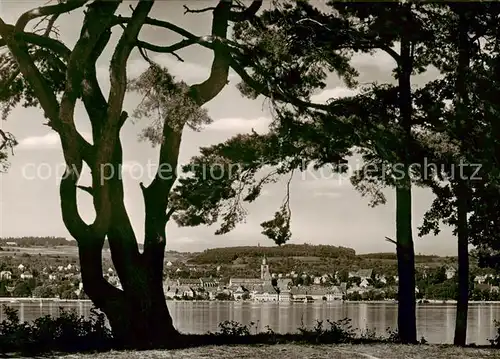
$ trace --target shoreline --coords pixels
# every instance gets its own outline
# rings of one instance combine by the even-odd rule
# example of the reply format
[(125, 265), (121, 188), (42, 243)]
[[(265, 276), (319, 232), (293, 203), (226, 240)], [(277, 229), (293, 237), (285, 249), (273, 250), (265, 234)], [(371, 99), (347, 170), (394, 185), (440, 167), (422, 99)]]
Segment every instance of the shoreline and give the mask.
[[(291, 304), (315, 304), (322, 303), (351, 304), (355, 303), (362, 304), (398, 304), (397, 300), (360, 301), (344, 300), (322, 301), (316, 301), (307, 303), (288, 301), (260, 301), (248, 300), (244, 301), (240, 300), (166, 300), (167, 304), (169, 302), (210, 302), (248, 303), (257, 303), (261, 304), (266, 303)], [(0, 297), (0, 304), (5, 304), (5, 302), (16, 303), (22, 302), (33, 303), (47, 302), (48, 301), (64, 303), (92, 303), (92, 301), (88, 299), (71, 299), (49, 298), (38, 298), (16, 297)], [(436, 304), (456, 304), (457, 300), (448, 300), (426, 299), (426, 303), (422, 303), (416, 302), (417, 305)], [(469, 301), (469, 304), (500, 304), (500, 301)]]

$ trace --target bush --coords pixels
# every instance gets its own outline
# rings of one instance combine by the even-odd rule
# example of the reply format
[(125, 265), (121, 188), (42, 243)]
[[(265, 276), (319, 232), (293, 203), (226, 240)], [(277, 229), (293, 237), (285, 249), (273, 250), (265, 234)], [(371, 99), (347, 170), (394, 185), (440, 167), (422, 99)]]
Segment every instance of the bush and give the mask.
[(500, 348), (500, 321), (494, 320), (494, 324), (496, 329), (496, 336), (494, 339), (490, 339), (491, 346), (495, 348)]
[(250, 322), (248, 326), (235, 321), (228, 321), (230, 320), (219, 323), (219, 331), (214, 333), (210, 332), (208, 333), (209, 335), (228, 336), (246, 336), (251, 335), (250, 328), (256, 324), (254, 322)]
[(95, 350), (107, 350), (112, 348), (112, 337), (110, 329), (106, 325), (104, 314), (98, 312), (92, 307), (90, 319), (86, 319), (77, 315), (75, 311), (66, 311), (61, 308), (61, 313), (58, 318), (54, 318), (49, 315), (38, 318), (32, 323), (25, 322), (20, 324), (17, 310), (4, 306), (4, 311), (6, 315), (6, 319), (0, 323), (0, 349), (2, 353), (14, 352), (37, 353), (53, 351), (75, 352)]
[(355, 330), (352, 327), (350, 319), (345, 318), (337, 321), (333, 321), (327, 320), (329, 327), (324, 328), (323, 321), (318, 321), (313, 329), (307, 329), (302, 326), (298, 330), (305, 341), (309, 343), (320, 343), (324, 344), (329, 343), (342, 343), (351, 342), (356, 336)]

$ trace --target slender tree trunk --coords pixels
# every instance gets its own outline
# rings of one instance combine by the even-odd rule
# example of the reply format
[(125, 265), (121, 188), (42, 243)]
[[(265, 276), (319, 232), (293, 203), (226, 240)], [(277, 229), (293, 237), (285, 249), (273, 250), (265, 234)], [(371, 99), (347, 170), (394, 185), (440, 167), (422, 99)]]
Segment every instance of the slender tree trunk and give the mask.
[(403, 343), (417, 343), (416, 327), (415, 268), (414, 248), (412, 232), (412, 204), (411, 181), (409, 172), (411, 147), (412, 109), (411, 86), (412, 60), (412, 44), (404, 33), (401, 40), (401, 47), (398, 82), (400, 98), (399, 98), (401, 126), (404, 134), (403, 155), (404, 174), (396, 188), (396, 225), (398, 272), (399, 279), (398, 286), (398, 332), (400, 339)]
[(416, 343), (417, 339), (416, 326), (415, 269), (414, 252), (414, 248), (412, 236), (411, 209), (411, 187), (406, 188), (401, 187), (396, 189), (396, 203), (397, 243), (398, 273), (399, 278), (398, 285), (398, 332), (401, 342), (409, 344)]
[(458, 226), (457, 230), (458, 236), (458, 294), (456, 312), (456, 321), (454, 339), (454, 345), (461, 346), (466, 346), (468, 306), (469, 292), (469, 261), (468, 244), (467, 197), (467, 190), (466, 183), (460, 179), (456, 190), (457, 202), (457, 212)]
[[(468, 186), (466, 178), (462, 178), (466, 172), (462, 167), (459, 172), (455, 169), (456, 182), (455, 191), (456, 198), (458, 249), (458, 294), (456, 312), (456, 322), (454, 338), (454, 345), (461, 346), (466, 346), (469, 287), (469, 283), (468, 222), (467, 216), (468, 208)], [(456, 109), (457, 113), (456, 122), (456, 130), (461, 142), (461, 149), (464, 149), (463, 141), (466, 134), (465, 127), (467, 119), (468, 109), (466, 78), (466, 74), (469, 67), (469, 46), (468, 23), (464, 10), (457, 7), (459, 18), (458, 41), (459, 51), (457, 81), (456, 85), (457, 93)]]

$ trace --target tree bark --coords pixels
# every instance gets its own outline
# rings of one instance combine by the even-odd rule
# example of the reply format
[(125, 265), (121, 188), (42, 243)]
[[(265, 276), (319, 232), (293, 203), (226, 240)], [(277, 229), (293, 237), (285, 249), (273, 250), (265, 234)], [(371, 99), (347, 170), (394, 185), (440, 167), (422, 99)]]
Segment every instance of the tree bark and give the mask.
[(398, 287), (398, 332), (401, 342), (407, 344), (413, 344), (417, 342), (416, 324), (415, 271), (414, 248), (412, 236), (411, 217), (411, 187), (400, 187), (396, 189), (396, 203), (397, 243), (398, 275), (399, 276)]
[[(169, 193), (176, 179), (175, 172), (171, 178), (163, 179), (159, 172), (149, 187), (142, 186), (146, 207), (145, 222), (144, 254), (139, 253), (137, 241), (124, 204), (124, 192), (121, 177), (122, 151), (119, 134), (127, 115), (122, 109), (127, 84), (126, 65), (132, 49), (137, 45), (138, 33), (145, 22), (163, 23), (147, 18), (154, 2), (146, 0), (139, 1), (131, 17), (126, 19), (127, 25), (115, 48), (111, 61), (110, 72), (111, 89), (106, 101), (97, 81), (95, 64), (110, 39), (111, 27), (118, 22), (115, 13), (121, 1), (106, 2), (97, 0), (87, 7), (80, 37), (72, 51), (58, 41), (33, 34), (24, 36), (22, 30), (30, 20), (45, 15), (57, 15), (86, 4), (85, 0), (73, 3), (41, 7), (25, 13), (15, 26), (5, 24), (0, 17), (0, 42), (5, 43), (15, 59), (24, 78), (28, 81), (45, 113), (50, 125), (60, 136), (67, 168), (60, 185), (61, 209), (65, 225), (78, 244), (83, 286), (85, 291), (96, 306), (107, 315), (117, 346), (135, 348), (167, 347), (176, 345), (179, 334), (174, 327), (163, 292), (163, 265), (166, 242), (165, 226), (174, 209), (167, 210)], [(205, 81), (191, 86), (189, 95), (199, 107), (216, 96), (228, 82), (230, 55), (223, 40), (227, 38), (228, 20), (241, 21), (256, 13), (263, 1), (254, 1), (247, 11), (240, 14), (231, 11), (232, 0), (220, 0), (213, 14), (212, 30), (214, 58), (209, 76)], [(39, 42), (61, 54), (66, 62), (66, 78), (61, 104), (29, 54), (25, 38)], [(159, 167), (166, 164), (176, 170), (182, 129), (171, 129), (165, 120), (164, 142), (160, 150)], [(92, 124), (93, 144), (88, 143), (77, 130), (74, 121), (74, 111), (76, 102), (81, 96)], [(109, 242), (113, 263), (123, 288), (115, 288), (103, 278), (102, 249), (106, 237)], [(77, 188), (84, 189), (93, 197), (96, 216), (92, 225), (84, 222), (78, 211)], [(92, 175), (92, 187), (77, 186), (84, 161), (90, 167)], [(113, 168), (113, 176), (103, 172), (111, 164)]]
[(458, 222), (457, 226), (458, 242), (458, 294), (456, 312), (456, 321), (454, 337), (454, 345), (459, 346), (466, 346), (469, 290), (469, 267), (468, 238), (467, 199), (467, 187), (463, 180), (459, 180), (456, 190), (457, 202), (457, 216)]
[(151, 270), (146, 261), (133, 261), (128, 258), (121, 258), (119, 276), (123, 289), (115, 288), (104, 279), (102, 265), (102, 247), (104, 239), (90, 241), (79, 237), (79, 253), (83, 285), (86, 293), (98, 309), (104, 312), (112, 329), (114, 344), (120, 348), (138, 348), (167, 347), (176, 345), (175, 339), (179, 334), (173, 326), (173, 322), (168, 310), (163, 290), (162, 273), (162, 268), (158, 270)]
[(403, 152), (402, 157), (404, 170), (403, 177), (397, 185), (396, 192), (396, 233), (399, 282), (398, 283), (398, 333), (402, 343), (417, 343), (416, 325), (415, 284), (415, 261), (412, 231), (412, 204), (411, 181), (409, 170), (411, 158), (410, 154), (412, 119), (411, 77), (412, 69), (412, 45), (407, 34), (402, 34), (400, 60), (398, 68), (399, 101), (401, 125), (403, 132)]
[[(468, 233), (468, 185), (463, 168), (460, 168), (455, 187), (457, 219), (458, 257), (458, 294), (456, 312), (456, 321), (454, 339), (454, 345), (459, 346), (466, 346), (469, 290), (469, 259), (468, 246), (469, 242)], [(458, 31), (458, 46), (459, 50), (456, 89), (456, 131), (461, 143), (460, 147), (463, 151), (465, 147), (463, 142), (466, 135), (466, 124), (468, 112), (468, 92), (466, 82), (466, 75), (468, 71), (470, 62), (469, 39), (468, 31), (469, 27), (465, 11), (463, 7), (456, 7), (455, 10), (458, 14), (459, 18)], [(457, 177), (457, 169), (453, 172)]]

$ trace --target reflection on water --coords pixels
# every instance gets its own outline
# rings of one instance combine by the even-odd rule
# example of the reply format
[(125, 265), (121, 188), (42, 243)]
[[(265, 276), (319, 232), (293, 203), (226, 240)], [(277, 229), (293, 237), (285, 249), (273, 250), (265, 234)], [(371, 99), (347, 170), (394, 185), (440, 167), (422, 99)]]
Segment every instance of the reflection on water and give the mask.
[[(301, 326), (312, 328), (318, 320), (337, 320), (350, 317), (354, 328), (375, 330), (380, 335), (386, 334), (387, 328), (395, 329), (397, 325), (397, 305), (392, 303), (267, 303), (245, 302), (185, 302), (169, 301), (168, 305), (178, 331), (193, 333), (205, 333), (209, 331), (217, 331), (219, 323), (228, 320), (246, 324), (254, 322), (259, 331), (269, 328), (279, 333), (294, 332)], [(429, 343), (452, 343), (455, 323), (455, 306), (451, 304), (426, 304), (417, 306), (417, 328), (419, 339), (422, 335)], [(469, 308), (468, 323), (468, 342), (482, 345), (489, 344), (488, 340), (495, 336), (494, 319), (500, 319), (500, 304), (493, 303), (489, 304), (471, 304)], [(92, 305), (87, 301), (76, 301), (60, 302), (49, 300), (12, 302), (1, 302), (19, 310), (19, 316), (22, 321), (30, 321), (42, 315), (58, 316), (61, 307), (74, 309), (80, 315), (89, 316)], [(4, 313), (0, 309), (0, 321), (4, 319)]]

